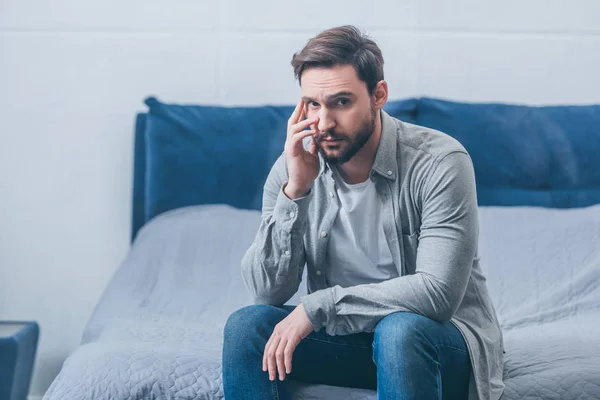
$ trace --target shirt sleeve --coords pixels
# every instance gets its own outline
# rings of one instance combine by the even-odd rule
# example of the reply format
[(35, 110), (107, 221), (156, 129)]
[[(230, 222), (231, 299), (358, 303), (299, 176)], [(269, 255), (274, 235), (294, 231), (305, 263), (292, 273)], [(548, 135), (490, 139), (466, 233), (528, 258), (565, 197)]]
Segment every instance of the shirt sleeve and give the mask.
[(301, 279), (306, 257), (303, 239), (307, 227), (308, 215), (308, 205), (312, 194), (312, 190), (304, 197), (293, 200), (289, 199), (283, 191), (288, 178), (284, 154), (273, 165), (265, 184), (263, 194), (263, 201), (261, 222), (254, 240), (242, 259), (242, 277), (246, 286), (252, 295), (255, 303), (280, 306), (284, 304), (297, 292)]

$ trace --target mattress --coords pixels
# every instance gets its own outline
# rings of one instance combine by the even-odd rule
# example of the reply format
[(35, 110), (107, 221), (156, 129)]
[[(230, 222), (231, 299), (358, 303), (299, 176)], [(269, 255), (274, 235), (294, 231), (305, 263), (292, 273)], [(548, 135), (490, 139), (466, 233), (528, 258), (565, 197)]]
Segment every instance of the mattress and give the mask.
[[(221, 368), (222, 331), (229, 313), (252, 302), (241, 280), (240, 260), (253, 239), (260, 222), (259, 211), (241, 210), (223, 205), (204, 205), (171, 210), (153, 219), (142, 228), (125, 260), (112, 278), (87, 325), (80, 345), (70, 356), (45, 395), (44, 400), (87, 399), (223, 399)], [(579, 209), (558, 210), (523, 207), (484, 207), (480, 209), (480, 252), (489, 287), (504, 331), (505, 345), (505, 399), (600, 399), (600, 206)], [(376, 391), (305, 384), (291, 381), (296, 399), (376, 399)], [(287, 304), (295, 304), (305, 291), (303, 287)]]

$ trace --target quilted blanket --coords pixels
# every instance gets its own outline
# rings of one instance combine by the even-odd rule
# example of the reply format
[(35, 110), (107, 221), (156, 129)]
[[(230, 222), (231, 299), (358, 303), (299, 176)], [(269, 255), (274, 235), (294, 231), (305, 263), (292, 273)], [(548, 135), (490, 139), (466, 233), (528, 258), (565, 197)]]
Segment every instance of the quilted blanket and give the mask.
[[(130, 400), (145, 399), (223, 399), (220, 364), (223, 327), (230, 313), (251, 302), (241, 279), (240, 260), (253, 238), (260, 220), (260, 212), (215, 205), (189, 207), (167, 212), (150, 221), (140, 232), (128, 255), (108, 285), (87, 326), (81, 344), (65, 362), (60, 373), (44, 396), (44, 400), (93, 399)], [(540, 399), (551, 400), (600, 399), (600, 205), (582, 209), (562, 210), (488, 207), (480, 209), (481, 225), (480, 251), (488, 282), (504, 331), (506, 354), (504, 399)], [(376, 391), (294, 383), (297, 399), (376, 399)], [(295, 304), (305, 288), (301, 290), (288, 304)]]

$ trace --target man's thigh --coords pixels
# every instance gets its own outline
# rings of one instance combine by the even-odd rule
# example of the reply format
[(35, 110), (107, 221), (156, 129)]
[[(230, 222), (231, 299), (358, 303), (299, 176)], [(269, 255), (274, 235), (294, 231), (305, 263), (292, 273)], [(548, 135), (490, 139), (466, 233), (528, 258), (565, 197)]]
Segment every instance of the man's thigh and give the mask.
[(386, 396), (396, 396), (396, 398), (405, 398), (398, 394), (411, 393), (409, 397), (454, 399), (467, 398), (471, 369), (468, 348), (459, 330), (450, 322), (438, 322), (418, 314), (407, 312), (397, 312), (387, 316), (380, 321), (375, 329), (374, 346), (374, 358), (377, 362), (379, 383)]
[[(289, 379), (312, 383), (370, 389), (377, 390), (377, 367), (373, 360), (373, 344), (375, 333), (362, 333), (339, 336), (333, 336), (326, 334), (324, 329), (317, 332), (313, 332), (298, 344), (293, 356), (292, 369)], [(465, 376), (467, 383), (470, 372), (470, 364), (467, 347), (459, 332), (451, 323), (442, 324), (423, 317), (418, 319), (428, 322), (427, 326), (419, 326), (418, 330), (427, 331), (428, 336), (438, 350), (439, 372), (443, 382), (444, 399), (448, 391), (452, 391)], [(400, 324), (413, 325), (409, 320), (401, 319)], [(408, 315), (400, 314), (390, 317), (395, 320), (397, 316), (416, 317), (410, 314)], [(293, 311), (294, 306), (283, 306), (289, 312)], [(461, 367), (464, 358), (465, 368)], [(400, 346), (403, 341), (398, 338)], [(417, 361), (413, 367), (421, 363)]]

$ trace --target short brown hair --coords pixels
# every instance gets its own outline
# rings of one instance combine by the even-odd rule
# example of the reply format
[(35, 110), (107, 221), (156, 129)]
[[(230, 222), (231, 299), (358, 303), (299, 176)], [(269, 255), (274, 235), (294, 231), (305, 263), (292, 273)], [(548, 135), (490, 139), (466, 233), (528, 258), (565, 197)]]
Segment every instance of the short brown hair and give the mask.
[(378, 82), (384, 79), (382, 52), (375, 42), (352, 25), (346, 25), (325, 30), (310, 40), (300, 52), (294, 54), (291, 61), (296, 79), (301, 83), (301, 74), (309, 67), (329, 67), (337, 65), (352, 65), (356, 71), (359, 79), (366, 83), (369, 93), (372, 94)]

